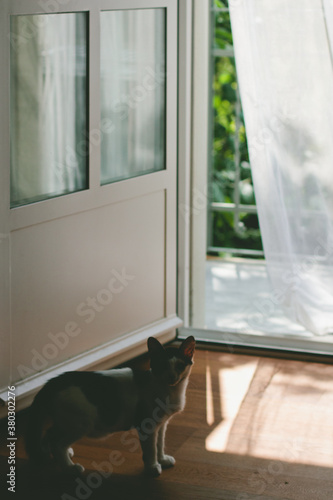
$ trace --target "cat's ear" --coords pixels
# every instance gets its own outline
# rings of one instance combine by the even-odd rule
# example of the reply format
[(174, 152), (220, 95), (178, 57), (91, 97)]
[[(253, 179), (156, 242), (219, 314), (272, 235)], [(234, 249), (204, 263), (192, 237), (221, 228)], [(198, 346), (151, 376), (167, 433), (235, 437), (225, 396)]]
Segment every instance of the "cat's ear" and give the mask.
[(193, 354), (194, 356), (195, 346), (195, 338), (192, 336), (188, 336), (182, 343), (179, 349), (180, 349), (183, 355), (188, 361), (192, 362)]
[(161, 343), (155, 338), (153, 337), (149, 337), (147, 341), (148, 350), (151, 357), (152, 356), (160, 356), (165, 354), (165, 350)]

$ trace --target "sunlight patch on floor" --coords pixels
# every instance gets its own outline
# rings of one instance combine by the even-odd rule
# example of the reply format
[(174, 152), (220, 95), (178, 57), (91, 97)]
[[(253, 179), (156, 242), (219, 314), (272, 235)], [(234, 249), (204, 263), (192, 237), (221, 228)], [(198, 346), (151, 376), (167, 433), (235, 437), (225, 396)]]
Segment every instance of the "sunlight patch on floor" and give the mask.
[(329, 365), (291, 361), (287, 364), (280, 361), (262, 358), (246, 359), (239, 357), (239, 364), (232, 364), (226, 355), (222, 355), (222, 366), (206, 366), (206, 421), (211, 431), (205, 439), (205, 449), (210, 452), (227, 453), (261, 458), (272, 461), (275, 465), (281, 462), (295, 463), (329, 467), (333, 467), (333, 429), (331, 424), (333, 407), (333, 367)]
[[(218, 404), (215, 397), (215, 407), (212, 389), (212, 376), (209, 365), (207, 365), (206, 374), (207, 423), (209, 425), (218, 424), (205, 440), (205, 446), (208, 451), (222, 452), (226, 450), (230, 431), (232, 428), (244, 398), (248, 390), (257, 366), (257, 361), (253, 361), (240, 366), (220, 369), (218, 372), (218, 382), (220, 390), (220, 395)], [(222, 414), (222, 422), (216, 423), (216, 416)], [(217, 408), (217, 404), (221, 406)]]

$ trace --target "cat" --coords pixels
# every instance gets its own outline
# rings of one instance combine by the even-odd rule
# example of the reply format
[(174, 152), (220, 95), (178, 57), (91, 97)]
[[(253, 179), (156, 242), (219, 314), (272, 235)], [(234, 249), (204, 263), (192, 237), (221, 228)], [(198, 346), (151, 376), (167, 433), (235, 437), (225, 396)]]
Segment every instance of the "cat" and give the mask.
[[(163, 347), (155, 337), (149, 337), (147, 343), (150, 360), (150, 369), (145, 371), (134, 370), (130, 368), (123, 368), (91, 372), (86, 371), (67, 372), (48, 381), (35, 397), (29, 411), (25, 441), (25, 446), (29, 458), (37, 463), (42, 464), (53, 459), (63, 470), (76, 474), (83, 472), (84, 468), (79, 464), (72, 461), (73, 451), (70, 445), (84, 436), (96, 438), (105, 436), (113, 432), (124, 431), (134, 428), (138, 430), (145, 472), (151, 476), (156, 477), (160, 475), (163, 469), (174, 466), (176, 459), (164, 453), (165, 434), (167, 425), (171, 416), (183, 410), (185, 405), (185, 395), (192, 366), (195, 347), (195, 338), (191, 336), (183, 341), (179, 348), (173, 347)], [(146, 429), (142, 434), (141, 429)]]

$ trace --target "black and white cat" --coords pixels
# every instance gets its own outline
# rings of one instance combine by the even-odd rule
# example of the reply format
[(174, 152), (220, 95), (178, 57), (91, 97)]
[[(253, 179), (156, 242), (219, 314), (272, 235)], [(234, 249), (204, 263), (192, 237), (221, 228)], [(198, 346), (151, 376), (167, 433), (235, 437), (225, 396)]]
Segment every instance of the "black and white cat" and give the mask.
[[(90, 372), (67, 372), (48, 381), (36, 396), (30, 408), (26, 436), (26, 450), (30, 458), (39, 464), (50, 460), (52, 455), (56, 463), (66, 470), (74, 472), (81, 472), (85, 469), (79, 464), (74, 464), (71, 459), (73, 451), (69, 446), (82, 437), (102, 437), (114, 432), (137, 428), (143, 455), (145, 471), (152, 476), (159, 476), (164, 468), (172, 467), (175, 463), (175, 458), (164, 453), (165, 433), (168, 421), (172, 415), (184, 409), (186, 389), (190, 375), (195, 347), (195, 339), (190, 335), (179, 348), (169, 347), (164, 348), (157, 339), (150, 337), (147, 342), (150, 359), (150, 371), (138, 371), (127, 368)], [(139, 432), (143, 427), (146, 432)]]

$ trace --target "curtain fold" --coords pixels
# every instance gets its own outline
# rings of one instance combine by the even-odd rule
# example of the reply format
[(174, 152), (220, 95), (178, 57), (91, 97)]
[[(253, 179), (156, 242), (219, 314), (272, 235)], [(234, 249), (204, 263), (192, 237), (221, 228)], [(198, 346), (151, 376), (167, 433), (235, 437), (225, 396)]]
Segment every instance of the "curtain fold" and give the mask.
[(269, 0), (242, 0), (230, 5), (230, 11), (240, 91), (244, 113), (257, 207), (268, 273), (272, 284), (271, 300), (274, 304), (282, 306), (288, 316), (314, 334), (323, 335), (333, 332), (333, 106), (333, 80), (331, 40), (333, 41), (333, 5), (331, 0)]

